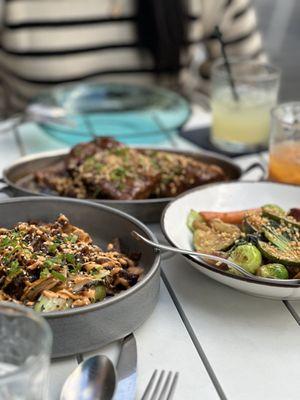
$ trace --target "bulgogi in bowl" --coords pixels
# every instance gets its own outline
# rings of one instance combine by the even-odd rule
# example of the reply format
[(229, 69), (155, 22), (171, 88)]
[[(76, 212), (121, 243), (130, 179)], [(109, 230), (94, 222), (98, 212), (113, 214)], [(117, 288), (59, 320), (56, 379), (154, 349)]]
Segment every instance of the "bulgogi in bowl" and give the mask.
[(102, 301), (108, 296), (112, 296), (135, 285), (142, 277), (143, 269), (138, 266), (139, 254), (128, 256), (122, 253), (117, 238), (108, 244), (106, 251), (104, 251), (94, 244), (88, 233), (81, 229), (72, 225), (64, 215), (60, 215), (53, 223), (23, 222), (18, 224), (12, 229), (0, 228), (0, 300), (16, 302), (31, 307), (40, 312), (47, 312), (79, 307)]

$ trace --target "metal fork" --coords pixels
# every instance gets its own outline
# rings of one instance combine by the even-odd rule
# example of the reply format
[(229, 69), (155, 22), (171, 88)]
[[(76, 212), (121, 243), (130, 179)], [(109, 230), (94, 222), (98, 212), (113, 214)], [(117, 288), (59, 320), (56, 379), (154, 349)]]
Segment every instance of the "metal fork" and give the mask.
[(166, 370), (161, 370), (158, 376), (158, 370), (155, 370), (152, 375), (150, 380), (141, 399), (142, 400), (171, 400), (174, 394), (175, 389), (178, 378), (179, 373), (177, 372), (174, 373), (171, 371), (168, 372), (165, 379)]

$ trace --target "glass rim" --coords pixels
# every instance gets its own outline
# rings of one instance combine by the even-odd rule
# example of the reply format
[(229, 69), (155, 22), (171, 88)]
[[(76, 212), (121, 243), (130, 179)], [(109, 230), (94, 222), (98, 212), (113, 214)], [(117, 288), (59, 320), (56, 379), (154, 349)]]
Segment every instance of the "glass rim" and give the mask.
[(271, 117), (282, 123), (286, 126), (289, 126), (291, 127), (295, 124), (292, 122), (285, 121), (277, 115), (277, 112), (281, 109), (285, 108), (286, 107), (290, 107), (292, 108), (296, 106), (300, 108), (300, 101), (289, 101), (291, 102), (287, 102), (281, 103), (270, 109)]
[[(279, 79), (281, 74), (281, 69), (271, 63), (263, 61), (253, 60), (247, 58), (237, 57), (229, 57), (228, 59), (230, 66), (239, 65), (256, 65), (262, 67), (268, 68), (270, 70), (257, 74), (250, 74), (243, 76), (237, 78), (243, 78), (249, 81), (259, 81), (257, 82)], [(213, 78), (213, 74), (220, 77), (228, 77), (227, 71), (223, 69), (223, 70), (218, 68), (223, 67), (225, 68), (225, 61), (223, 57), (219, 57), (213, 62), (211, 70)]]
[[(0, 301), (0, 314), (2, 309), (8, 310), (12, 310), (12, 316), (16, 311), (18, 314), (31, 319), (40, 327), (44, 335), (47, 350), (50, 358), (51, 354), (51, 346), (53, 341), (53, 337), (51, 329), (49, 325), (45, 319), (37, 313), (25, 306), (24, 306), (10, 302)], [(25, 371), (26, 371), (36, 364), (36, 360), (33, 358), (27, 362), (19, 366), (14, 370), (10, 372), (5, 373), (4, 375), (0, 375), (0, 384), (6, 380), (9, 380), (17, 376), (23, 375)], [(43, 353), (43, 349), (40, 349), (36, 357), (40, 357)]]

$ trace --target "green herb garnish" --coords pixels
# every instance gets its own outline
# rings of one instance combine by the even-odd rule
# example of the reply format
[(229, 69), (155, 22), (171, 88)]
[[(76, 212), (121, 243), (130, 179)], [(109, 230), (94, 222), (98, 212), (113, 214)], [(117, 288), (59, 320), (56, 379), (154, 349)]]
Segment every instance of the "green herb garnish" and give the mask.
[(84, 161), (83, 166), (84, 171), (87, 172), (93, 170), (97, 170), (95, 171), (99, 172), (103, 169), (104, 165), (96, 160), (95, 157), (91, 156), (92, 157), (89, 157)]
[(120, 180), (125, 178), (127, 173), (126, 172), (125, 168), (121, 167), (116, 167), (111, 173), (110, 178), (113, 180)]
[(128, 153), (129, 149), (127, 148), (117, 148), (113, 150), (113, 154), (117, 155), (115, 156), (119, 156), (123, 157), (127, 155), (128, 155)]
[(67, 263), (71, 264), (75, 264), (75, 255), (71, 253), (67, 253), (66, 255), (65, 253), (65, 258)]
[(59, 244), (52, 243), (50, 246), (49, 244), (48, 251), (50, 254), (54, 254), (56, 252), (58, 245)]
[(55, 263), (54, 259), (48, 259), (46, 260), (45, 260), (43, 264), (45, 267), (46, 268), (51, 269), (55, 264)]
[(95, 168), (97, 172), (99, 172), (104, 168), (104, 164), (97, 162), (96, 162), (94, 166), (94, 168)]
[(73, 272), (78, 273), (80, 270), (81, 272), (82, 266), (82, 264), (80, 263), (75, 263), (77, 264), (73, 265)]
[(61, 265), (63, 263), (64, 259), (64, 254), (59, 254), (57, 255), (48, 261), (51, 261), (53, 266), (54, 263), (55, 264)]
[(65, 239), (68, 241), (72, 243), (73, 244), (77, 242), (78, 238), (78, 236), (76, 235), (70, 235)]
[(11, 262), (9, 271), (8, 276), (10, 277), (14, 277), (21, 273), (22, 271), (20, 265), (19, 267), (19, 262), (16, 260)]
[(11, 241), (11, 239), (7, 236), (6, 236), (1, 240), (0, 245), (1, 248), (5, 248), (6, 246), (10, 245)]
[(67, 281), (66, 280), (66, 277), (61, 273), (58, 272), (54, 270), (52, 270), (51, 273), (52, 276), (57, 279), (63, 282)]
[(40, 278), (47, 278), (50, 274), (50, 272), (48, 268), (44, 268), (40, 273)]
[(9, 254), (10, 255), (6, 255), (2, 257), (2, 262), (4, 265), (8, 265), (10, 261), (11, 255)]

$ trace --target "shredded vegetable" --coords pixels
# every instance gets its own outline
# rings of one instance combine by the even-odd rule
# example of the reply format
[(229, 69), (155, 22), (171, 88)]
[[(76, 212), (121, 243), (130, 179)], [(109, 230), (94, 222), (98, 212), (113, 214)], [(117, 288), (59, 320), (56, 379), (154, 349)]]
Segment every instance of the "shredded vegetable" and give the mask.
[(88, 233), (78, 227), (71, 225), (69, 221), (64, 215), (61, 215), (52, 223), (21, 222), (12, 229), (0, 228), (0, 300), (17, 302), (32, 307), (37, 311), (52, 311), (78, 307), (101, 301), (107, 296), (111, 296), (136, 284), (141, 277), (143, 272), (142, 268), (138, 266), (138, 256), (130, 257), (120, 252), (119, 247), (116, 241), (109, 243), (106, 252), (94, 244)]

